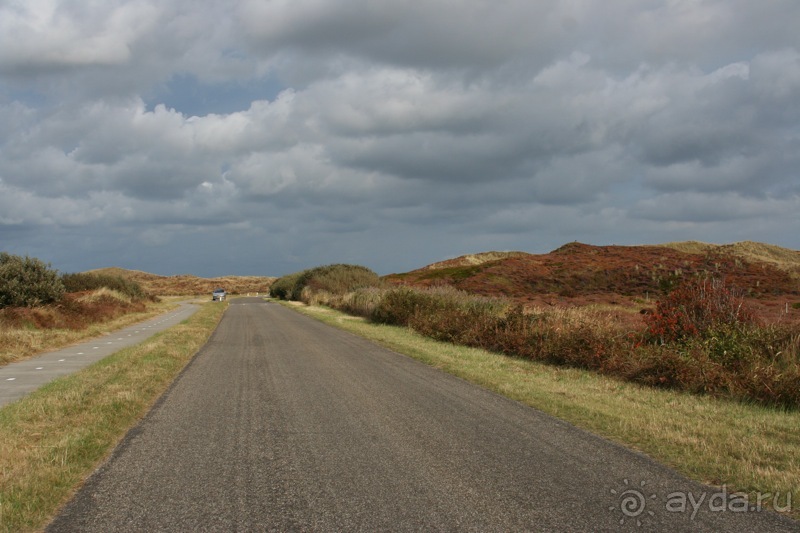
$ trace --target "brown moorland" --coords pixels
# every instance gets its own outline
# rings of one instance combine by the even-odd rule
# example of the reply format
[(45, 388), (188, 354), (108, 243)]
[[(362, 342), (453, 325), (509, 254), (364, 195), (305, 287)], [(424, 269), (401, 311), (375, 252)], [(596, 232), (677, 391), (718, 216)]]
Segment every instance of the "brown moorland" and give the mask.
[(546, 254), (532, 254), (521, 252), (493, 252), (471, 255), (440, 262), (407, 273), (387, 275), (384, 279), (392, 284), (424, 287), (446, 285), (474, 294), (510, 298), (528, 305), (569, 307), (589, 305), (614, 306), (636, 308), (648, 307), (682, 281), (695, 276), (707, 276), (722, 279), (728, 284), (739, 289), (748, 297), (748, 301), (764, 319), (800, 320), (800, 309), (796, 309), (800, 296), (800, 252), (765, 244), (748, 242), (725, 245), (714, 245), (695, 242), (640, 246), (596, 246), (573, 242)]
[(276, 278), (272, 277), (252, 276), (230, 276), (210, 278), (203, 278), (188, 274), (171, 276), (162, 276), (135, 270), (129, 270), (116, 267), (91, 270), (90, 273), (121, 277), (138, 282), (148, 293), (161, 296), (171, 296), (209, 294), (217, 288), (224, 288), (229, 294), (267, 293), (272, 283)]
[(40, 352), (59, 348), (65, 345), (98, 335), (110, 328), (123, 327), (134, 322), (144, 320), (167, 310), (171, 303), (152, 298), (135, 299), (114, 290), (100, 289), (67, 293), (58, 302), (34, 307), (7, 307), (0, 310), (0, 365), (25, 359)]

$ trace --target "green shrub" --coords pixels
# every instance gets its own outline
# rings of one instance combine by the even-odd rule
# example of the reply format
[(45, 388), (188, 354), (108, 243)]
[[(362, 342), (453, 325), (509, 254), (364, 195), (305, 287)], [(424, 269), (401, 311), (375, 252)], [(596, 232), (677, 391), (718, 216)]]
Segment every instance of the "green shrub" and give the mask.
[(79, 292), (98, 289), (103, 287), (117, 291), (135, 300), (147, 299), (149, 296), (139, 283), (119, 276), (115, 276), (87, 273), (71, 273), (62, 275), (61, 279), (67, 292)]
[(380, 285), (380, 280), (376, 273), (365, 267), (357, 265), (339, 264), (334, 264), (314, 268), (302, 272), (295, 283), (292, 292), (292, 300), (303, 300), (303, 290), (307, 288), (307, 294), (319, 292), (340, 296), (358, 289), (368, 287), (374, 287)]
[(56, 271), (39, 259), (13, 255), (0, 251), (0, 308), (7, 307), (32, 307), (57, 301), (63, 296), (65, 289)]
[(341, 297), (360, 288), (377, 287), (382, 284), (376, 273), (365, 267), (357, 265), (334, 264), (317, 267), (281, 277), (273, 283), (270, 290), (272, 296), (283, 300), (308, 301), (315, 298), (315, 295)]
[(284, 300), (289, 300), (294, 289), (295, 284), (299, 278), (301, 273), (295, 273), (283, 276), (274, 281), (270, 288), (270, 292), (271, 296)]

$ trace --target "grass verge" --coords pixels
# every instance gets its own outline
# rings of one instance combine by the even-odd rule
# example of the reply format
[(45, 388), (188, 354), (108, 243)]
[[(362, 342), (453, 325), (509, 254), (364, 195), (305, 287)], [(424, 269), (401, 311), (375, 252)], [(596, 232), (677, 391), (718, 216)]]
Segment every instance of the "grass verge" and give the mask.
[(136, 346), (124, 349), (74, 374), (56, 380), (20, 400), (0, 409), (0, 531), (33, 531), (42, 528), (61, 505), (67, 501), (77, 487), (110, 452), (130, 427), (139, 421), (205, 342), (218, 323), (227, 304), (205, 304), (190, 318)]
[(726, 485), (729, 491), (780, 495), (777, 503), (781, 508), (791, 501), (789, 516), (799, 519), (800, 513), (800, 413), (679, 392), (645, 387), (587, 371), (549, 365), (431, 340), (402, 327), (373, 324), (328, 308), (281, 302), (321, 321), (351, 332), (430, 365), (562, 419), (575, 425), (639, 451), (695, 480), (712, 485)]

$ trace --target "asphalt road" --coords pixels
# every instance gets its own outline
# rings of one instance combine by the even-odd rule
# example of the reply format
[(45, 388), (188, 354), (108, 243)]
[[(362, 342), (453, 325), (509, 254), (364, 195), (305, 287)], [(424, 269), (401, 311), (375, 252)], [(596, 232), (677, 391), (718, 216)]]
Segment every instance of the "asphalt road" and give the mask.
[(747, 511), (724, 489), (693, 484), (653, 461), (548, 416), (287, 309), (254, 298), (233, 300), (215, 334), (145, 419), (128, 436), (49, 527), (49, 531), (697, 531), (799, 531), (800, 525), (770, 512)]

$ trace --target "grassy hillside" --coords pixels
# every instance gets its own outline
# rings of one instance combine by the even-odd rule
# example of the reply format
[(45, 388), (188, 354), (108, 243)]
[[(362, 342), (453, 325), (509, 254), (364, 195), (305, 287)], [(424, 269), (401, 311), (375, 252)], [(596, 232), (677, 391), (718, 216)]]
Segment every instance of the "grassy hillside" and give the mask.
[(210, 293), (220, 286), (232, 294), (261, 293), (269, 292), (269, 287), (276, 278), (272, 277), (248, 276), (230, 276), (211, 278), (203, 278), (192, 275), (161, 276), (140, 271), (111, 267), (91, 271), (92, 273), (119, 276), (136, 281), (150, 293), (158, 295), (189, 295)]

